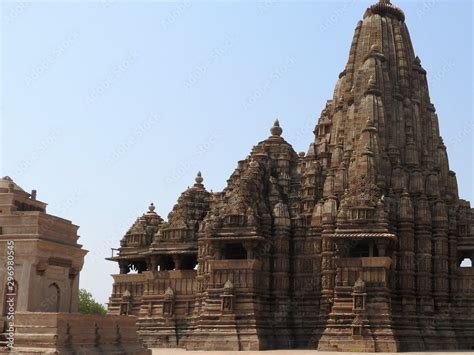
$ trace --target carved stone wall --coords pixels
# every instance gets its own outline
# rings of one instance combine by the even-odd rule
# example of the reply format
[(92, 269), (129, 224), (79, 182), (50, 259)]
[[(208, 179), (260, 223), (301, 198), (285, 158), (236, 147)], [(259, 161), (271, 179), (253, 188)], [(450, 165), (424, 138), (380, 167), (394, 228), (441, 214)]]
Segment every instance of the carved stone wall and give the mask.
[[(110, 259), (119, 263), (122, 275), (116, 275), (109, 313), (118, 312), (125, 287), (130, 288), (125, 295), (133, 312), (139, 316), (140, 336), (148, 346), (177, 347), (197, 350), (248, 350), (306, 348), (346, 351), (393, 351), (449, 349), (471, 349), (474, 336), (472, 269), (460, 268), (461, 260), (474, 257), (473, 213), (469, 203), (459, 198), (455, 173), (450, 170), (446, 148), (440, 135), (438, 117), (429, 95), (427, 74), (413, 48), (403, 11), (387, 0), (382, 0), (368, 8), (356, 27), (346, 66), (339, 76), (332, 99), (328, 100), (314, 129), (315, 138), (307, 153), (296, 153), (283, 136), (283, 130), (277, 119), (267, 139), (257, 144), (246, 158), (240, 161), (222, 192), (206, 192), (200, 172), (194, 185), (183, 193), (165, 222), (151, 210), (141, 217), (126, 235), (118, 254)], [(126, 240), (137, 236), (147, 242), (131, 245)], [(141, 294), (134, 294), (134, 287), (142, 287)]]

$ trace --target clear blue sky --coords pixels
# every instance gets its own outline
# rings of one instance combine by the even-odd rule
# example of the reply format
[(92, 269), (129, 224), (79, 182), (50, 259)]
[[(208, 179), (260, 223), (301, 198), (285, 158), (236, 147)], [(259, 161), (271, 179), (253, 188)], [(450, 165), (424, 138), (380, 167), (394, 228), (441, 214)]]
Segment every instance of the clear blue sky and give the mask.
[[(345, 66), (355, 26), (367, 7), (377, 0), (364, 1), (198, 2), (185, 3), (152, 1), (38, 2), (27, 4), (3, 1), (1, 5), (1, 175), (9, 175), (26, 190), (37, 189), (39, 199), (49, 203), (48, 211), (71, 220), (80, 226), (80, 241), (89, 252), (81, 276), (81, 287), (89, 289), (99, 301), (106, 302), (113, 286), (110, 274), (118, 272), (117, 264), (104, 260), (139, 214), (153, 201), (160, 215), (166, 217), (180, 193), (192, 184), (197, 171), (201, 169), (208, 189), (221, 190), (239, 160), (245, 158), (254, 144), (266, 137), (275, 117), (279, 117), (286, 137), (297, 151), (305, 150), (313, 138), (312, 131), (326, 100), (331, 98), (338, 74)], [(405, 10), (415, 48), (429, 74), (432, 100), (437, 108), (443, 137), (448, 147), (451, 168), (457, 172), (461, 197), (474, 200), (473, 182), (472, 35), (472, 1), (394, 1)]]

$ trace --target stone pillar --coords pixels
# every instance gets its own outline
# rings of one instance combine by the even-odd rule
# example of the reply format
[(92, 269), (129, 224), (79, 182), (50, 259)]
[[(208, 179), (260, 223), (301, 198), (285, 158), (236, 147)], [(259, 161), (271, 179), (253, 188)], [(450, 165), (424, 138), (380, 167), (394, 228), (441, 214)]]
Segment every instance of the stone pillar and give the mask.
[(127, 261), (119, 261), (120, 274), (128, 274), (130, 270), (129, 266)]
[(290, 298), (289, 291), (289, 269), (290, 271), (289, 259), (290, 239), (289, 241), (290, 230), (289, 226), (280, 225), (275, 227), (273, 264), (273, 294), (275, 298), (274, 318), (275, 324), (279, 324), (278, 331), (275, 335), (275, 341), (279, 348), (292, 348), (292, 337), (289, 331), (291, 312), (291, 305), (287, 302)]
[(173, 260), (175, 268), (175, 270), (181, 270), (182, 268), (182, 256), (180, 255), (173, 255)]
[(247, 259), (250, 260), (256, 259), (255, 258), (255, 244), (252, 242), (245, 242), (244, 245), (243, 245), (246, 250), (247, 255)]
[(76, 270), (77, 269), (71, 268), (69, 272), (69, 296), (68, 294), (69, 299), (68, 312), (71, 313), (73, 312), (73, 308), (74, 290), (74, 283), (76, 278), (79, 274), (80, 273)]
[(458, 277), (457, 273), (458, 267), (458, 255), (457, 234), (457, 230), (456, 205), (448, 205), (448, 235), (449, 263), (449, 283), (450, 297), (453, 301), (458, 295)]
[(398, 270), (399, 282), (398, 287), (402, 292), (402, 301), (404, 314), (414, 314), (416, 311), (416, 307), (414, 298), (415, 288), (415, 243), (414, 220), (414, 210), (411, 198), (408, 193), (404, 192), (401, 196), (399, 214), (400, 217), (398, 229), (399, 246), (400, 256), (398, 265)]
[(159, 262), (159, 258), (157, 256), (153, 255), (150, 258), (149, 267), (149, 271), (155, 272), (156, 271), (157, 271), (158, 266)]
[(432, 211), (434, 247), (433, 268), (434, 280), (435, 321), (436, 329), (438, 333), (437, 342), (438, 340), (438, 348), (445, 348), (456, 349), (457, 345), (456, 336), (451, 319), (449, 300), (449, 254), (448, 231), (448, 214), (446, 205), (443, 201), (439, 200), (434, 203)]
[(416, 286), (417, 313), (422, 334), (427, 349), (432, 349), (431, 343), (436, 342), (436, 336), (433, 317), (434, 313), (434, 308), (432, 288), (432, 258), (431, 209), (426, 196), (422, 195), (417, 200), (415, 211), (415, 226), (416, 254), (415, 258), (417, 263)]
[(434, 250), (433, 263), (434, 271), (433, 269), (434, 277), (434, 297), (436, 303), (440, 302), (444, 305), (448, 299), (449, 284), (448, 281), (449, 270), (448, 259), (448, 217), (445, 203), (441, 201), (437, 201), (433, 207), (433, 228)]
[(324, 202), (322, 224), (323, 222), (322, 243), (322, 252), (321, 283), (322, 292), (321, 303), (321, 312), (324, 314), (329, 314), (332, 306), (334, 294), (334, 280), (336, 271), (333, 259), (335, 256), (335, 250), (334, 243), (331, 238), (335, 231), (335, 227), (337, 211), (337, 200), (335, 196), (331, 196)]

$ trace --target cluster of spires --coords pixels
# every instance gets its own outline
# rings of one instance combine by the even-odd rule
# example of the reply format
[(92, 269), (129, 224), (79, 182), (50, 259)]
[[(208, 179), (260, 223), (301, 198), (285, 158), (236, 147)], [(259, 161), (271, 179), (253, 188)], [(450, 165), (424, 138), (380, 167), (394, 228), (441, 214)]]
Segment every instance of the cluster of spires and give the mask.
[[(453, 328), (474, 329), (468, 324), (459, 321), (447, 312), (463, 312), (472, 305), (453, 302), (463, 290), (457, 259), (474, 253), (474, 243), (470, 237), (469, 203), (458, 198), (455, 174), (449, 168), (447, 153), (439, 132), (438, 117), (429, 96), (426, 72), (414, 52), (408, 31), (404, 23), (405, 13), (387, 0), (381, 0), (368, 8), (362, 21), (357, 24), (347, 64), (339, 77), (332, 99), (328, 100), (314, 131), (315, 138), (306, 155), (297, 153), (281, 136), (283, 131), (277, 118), (270, 130), (270, 137), (256, 146), (245, 160), (241, 160), (222, 192), (210, 193), (204, 189), (202, 173), (198, 172), (194, 185), (183, 193), (165, 223), (159, 217), (143, 218), (116, 260), (126, 266), (131, 261), (143, 269), (147, 257), (150, 264), (169, 259), (171, 254), (181, 264), (177, 251), (192, 253), (199, 263), (195, 280), (198, 284), (193, 319), (210, 315), (206, 300), (216, 290), (214, 261), (229, 259), (258, 259), (263, 267), (255, 272), (264, 282), (254, 285), (270, 302), (251, 321), (256, 325), (259, 318), (273, 320), (274, 311), (295, 304), (288, 316), (303, 324), (317, 324), (316, 329), (300, 328), (296, 325), (282, 326), (270, 341), (283, 340), (277, 347), (288, 348), (284, 341), (290, 332), (295, 334), (295, 344), (303, 348), (309, 339), (322, 350), (333, 350), (334, 343), (349, 350), (362, 344), (350, 337), (351, 327), (364, 325), (369, 320), (359, 313), (352, 319), (349, 285), (356, 294), (370, 293), (372, 298), (370, 332), (363, 335), (365, 351), (375, 351), (370, 346), (376, 337), (381, 349), (432, 349), (436, 345), (451, 341), (448, 347), (456, 348), (456, 342), (468, 344)], [(383, 285), (375, 287), (359, 278), (351, 281), (350, 274), (357, 270)], [(197, 321), (186, 346), (208, 330)], [(157, 315), (150, 340), (155, 342), (155, 326), (161, 324), (161, 315)], [(231, 285), (229, 280), (223, 284), (223, 295), (229, 296)], [(358, 258), (375, 257), (369, 265), (360, 265)], [(434, 319), (437, 311), (448, 316)], [(219, 331), (219, 326), (212, 322), (211, 329)], [(155, 238), (139, 238), (142, 233)], [(266, 335), (255, 335), (260, 342)], [(137, 246), (136, 240), (148, 241)], [(152, 203), (148, 213), (155, 213)]]
[[(281, 137), (283, 130), (280, 125), (279, 119), (277, 118), (276, 118), (270, 130), (271, 135), (270, 138), (272, 138)], [(203, 176), (201, 171), (198, 171), (196, 176), (195, 178), (195, 182), (194, 187), (197, 188), (204, 188), (203, 182), (204, 180)], [(149, 204), (149, 212), (154, 212), (156, 208), (153, 202)]]

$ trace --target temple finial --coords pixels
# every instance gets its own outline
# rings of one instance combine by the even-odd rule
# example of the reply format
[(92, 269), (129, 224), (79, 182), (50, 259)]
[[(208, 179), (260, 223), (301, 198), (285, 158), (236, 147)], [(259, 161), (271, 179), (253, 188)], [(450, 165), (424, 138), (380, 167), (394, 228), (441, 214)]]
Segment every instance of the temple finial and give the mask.
[(277, 136), (277, 137), (281, 136), (281, 135), (283, 131), (281, 127), (280, 126), (278, 118), (274, 121), (274, 122), (273, 126), (270, 131), (272, 136)]
[(204, 180), (202, 176), (201, 171), (198, 171), (197, 175), (195, 179), (196, 184), (200, 184), (198, 185), (202, 184), (203, 180)]
[(149, 212), (154, 212), (155, 210), (155, 206), (153, 202), (151, 203), (150, 204), (148, 208)]
[(370, 15), (377, 14), (383, 16), (387, 15), (396, 17), (397, 19), (401, 21), (405, 21), (405, 15), (403, 11), (397, 7), (392, 4), (390, 0), (379, 0), (377, 3), (369, 7), (364, 16), (364, 18)]

